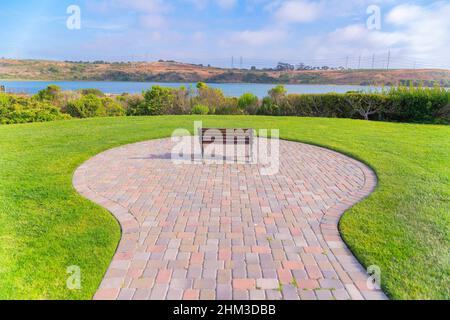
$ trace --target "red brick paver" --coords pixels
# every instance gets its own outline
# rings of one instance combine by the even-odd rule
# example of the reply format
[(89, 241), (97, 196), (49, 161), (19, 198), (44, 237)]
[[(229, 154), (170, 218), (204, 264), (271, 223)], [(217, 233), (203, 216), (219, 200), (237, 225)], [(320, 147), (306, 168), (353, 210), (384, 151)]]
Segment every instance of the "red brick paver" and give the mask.
[(338, 222), (344, 212), (371, 193), (376, 185), (376, 175), (362, 163), (330, 150), (294, 142), (280, 141), (280, 169), (277, 175), (267, 176), (261, 174), (261, 165), (249, 164), (210, 164), (206, 163), (174, 164), (169, 156), (174, 143), (169, 138), (128, 145), (104, 152), (83, 164), (74, 174), (74, 185), (80, 194), (108, 209), (120, 222), (122, 229), (122, 239), (108, 271), (94, 299), (292, 299), (387, 299), (381, 291), (370, 291), (365, 286), (367, 275), (364, 269), (345, 246), (338, 231)]

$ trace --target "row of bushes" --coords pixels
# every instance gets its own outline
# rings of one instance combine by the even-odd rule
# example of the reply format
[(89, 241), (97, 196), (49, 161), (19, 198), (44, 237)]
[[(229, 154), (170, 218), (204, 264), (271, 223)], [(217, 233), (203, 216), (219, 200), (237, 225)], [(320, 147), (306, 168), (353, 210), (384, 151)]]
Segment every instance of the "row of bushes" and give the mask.
[(332, 93), (324, 94), (295, 94), (287, 95), (283, 87), (279, 86), (269, 92), (269, 96), (263, 99), (261, 105), (257, 110), (257, 114), (265, 115), (345, 118), (353, 118), (369, 120), (376, 120), (406, 122), (439, 123), (450, 123), (450, 92), (442, 88), (424, 88), (402, 87), (392, 88), (388, 91), (363, 93), (359, 92), (350, 92), (343, 94)]
[(283, 86), (277, 86), (268, 92), (268, 96), (261, 100), (251, 93), (246, 93), (238, 98), (225, 96), (221, 90), (209, 87), (203, 83), (199, 83), (195, 89), (183, 87), (177, 88), (168, 88), (155, 86), (139, 95), (124, 94), (119, 96), (109, 97), (97, 89), (85, 89), (77, 91), (62, 91), (59, 87), (52, 85), (30, 98), (4, 94), (0, 95), (0, 123), (18, 123), (64, 119), (72, 117), (83, 118), (113, 116), (140, 116), (163, 115), (194, 114), (204, 115), (208, 114), (227, 115), (237, 114), (260, 115), (347, 118), (408, 122), (450, 123), (450, 91), (437, 87), (433, 88), (397, 87), (387, 91), (363, 93), (359, 92), (316, 94), (288, 94)]
[(70, 116), (61, 112), (59, 108), (47, 102), (43, 102), (36, 99), (30, 99), (30, 98), (4, 94), (0, 94), (0, 124), (11, 124), (35, 122), (41, 122), (59, 120), (68, 119)]

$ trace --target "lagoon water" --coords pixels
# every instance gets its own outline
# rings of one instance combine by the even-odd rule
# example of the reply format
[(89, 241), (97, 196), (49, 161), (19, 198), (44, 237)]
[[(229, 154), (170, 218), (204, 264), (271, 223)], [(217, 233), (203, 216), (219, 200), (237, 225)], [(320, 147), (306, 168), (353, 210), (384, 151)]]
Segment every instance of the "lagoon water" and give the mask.
[[(195, 88), (196, 83), (167, 83), (145, 82), (106, 82), (84, 81), (14, 81), (0, 80), (0, 85), (5, 85), (7, 92), (34, 94), (51, 84), (55, 84), (59, 86), (64, 90), (76, 90), (86, 88), (96, 88), (106, 93), (115, 94), (120, 94), (125, 92), (130, 93), (140, 93), (144, 90), (150, 89), (152, 86), (157, 85), (175, 88), (183, 85), (187, 87), (191, 86)], [(265, 96), (270, 89), (276, 86), (275, 84), (261, 84), (239, 83), (222, 83), (218, 84), (209, 84), (209, 86), (222, 89), (226, 96), (233, 96), (237, 97), (247, 92), (250, 92), (261, 98)], [(331, 92), (342, 93), (349, 91), (356, 91), (360, 90), (365, 91), (374, 90), (377, 88), (364, 86), (346, 85), (284, 85), (289, 93), (327, 93)]]

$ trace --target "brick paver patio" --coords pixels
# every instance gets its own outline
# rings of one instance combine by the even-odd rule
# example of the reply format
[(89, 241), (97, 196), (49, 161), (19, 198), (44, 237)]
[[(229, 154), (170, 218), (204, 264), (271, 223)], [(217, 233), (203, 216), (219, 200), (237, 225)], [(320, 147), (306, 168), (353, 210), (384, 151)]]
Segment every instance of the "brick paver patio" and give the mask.
[(387, 299), (383, 292), (369, 290), (366, 284), (367, 274), (343, 242), (338, 231), (338, 221), (345, 211), (371, 193), (376, 185), (376, 177), (370, 169), (361, 163), (338, 153), (321, 148), (294, 142), (280, 141), (280, 172), (273, 176), (261, 176), (259, 165), (241, 164), (191, 164), (175, 165), (169, 157), (173, 144), (169, 138), (128, 145), (105, 152), (84, 163), (75, 173), (74, 185), (81, 194), (111, 211), (121, 224), (123, 235), (116, 254), (94, 299), (269, 299)]

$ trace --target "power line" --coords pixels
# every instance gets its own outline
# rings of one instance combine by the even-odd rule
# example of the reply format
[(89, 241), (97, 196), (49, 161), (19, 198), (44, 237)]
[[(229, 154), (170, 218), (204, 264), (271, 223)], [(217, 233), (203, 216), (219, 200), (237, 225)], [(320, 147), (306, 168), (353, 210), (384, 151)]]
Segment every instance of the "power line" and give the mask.
[(387, 70), (389, 70), (391, 55), (391, 53), (389, 49), (388, 55), (387, 66)]
[[(288, 63), (295, 66), (301, 63), (307, 66), (313, 67), (346, 68), (356, 67), (366, 69), (384, 68), (389, 70), (397, 68), (406, 69), (422, 69), (426, 68), (435, 69), (448, 69), (450, 66), (445, 59), (432, 61), (428, 59), (415, 56), (401, 55), (397, 55), (390, 50), (385, 54), (374, 53), (365, 56), (362, 54), (353, 56), (349, 55), (341, 57), (337, 56), (317, 57), (311, 57), (299, 59), (287, 58), (289, 59), (280, 59), (251, 57), (245, 57), (245, 65), (254, 66), (259, 69), (269, 69), (273, 68), (280, 62)], [(165, 61), (179, 61), (180, 63), (203, 64), (209, 64), (216, 67), (229, 67), (234, 68), (239, 67), (244, 68), (244, 59), (241, 55), (238, 62), (233, 55), (230, 62), (230, 57), (189, 57), (165, 57)], [(144, 51), (143, 53), (117, 56), (113, 55), (103, 55), (98, 58), (87, 59), (90, 61), (103, 60), (113, 62), (141, 62), (155, 60), (154, 54), (149, 55), (149, 53)], [(62, 59), (65, 60), (83, 60), (78, 58), (76, 59)]]

